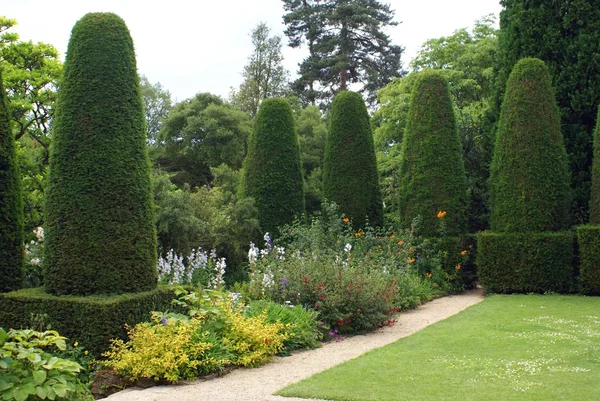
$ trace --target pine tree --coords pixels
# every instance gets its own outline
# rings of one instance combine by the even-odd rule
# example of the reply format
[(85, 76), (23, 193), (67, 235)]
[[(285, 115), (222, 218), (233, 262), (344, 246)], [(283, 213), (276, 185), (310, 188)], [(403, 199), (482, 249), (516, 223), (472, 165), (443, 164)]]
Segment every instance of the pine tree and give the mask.
[(420, 232), (426, 236), (437, 236), (439, 227), (438, 212), (444, 212), (448, 235), (458, 235), (465, 232), (467, 220), (466, 213), (467, 194), (466, 179), (461, 147), (447, 81), (439, 71), (425, 70), (418, 77), (413, 90), (401, 154), (400, 177), (400, 197), (399, 208), (403, 225), (408, 227), (414, 218), (421, 215), (422, 221)]
[(394, 13), (389, 6), (375, 0), (283, 0), (285, 10), (284, 21), (288, 27), (285, 32), (289, 39), (291, 47), (299, 47), (306, 40), (310, 54), (300, 65), (300, 77), (293, 86), (300, 96), (313, 104), (317, 98), (328, 103), (337, 92), (347, 90), (350, 83), (360, 83), (369, 103), (374, 103), (377, 91), (388, 83), (395, 77), (403, 75), (400, 59), (403, 51), (402, 47), (392, 44), (388, 35), (384, 33), (384, 27), (398, 25), (393, 21)]
[(243, 176), (241, 186), (241, 197), (254, 197), (259, 213), (259, 220), (263, 232), (276, 233), (279, 226), (291, 223), (295, 217), (301, 215), (304, 211), (305, 204), (299, 146), (291, 106), (285, 99), (266, 99), (262, 103), (254, 122), (254, 128), (249, 138), (248, 145), (248, 151), (244, 164)]
[(561, 129), (569, 158), (573, 196), (573, 203), (571, 209), (573, 220), (576, 224), (587, 221), (589, 212), (593, 132), (597, 106), (600, 102), (600, 8), (595, 1), (583, 0), (564, 1), (530, 0), (502, 0), (503, 10), (500, 15), (500, 25), (499, 46), (494, 75), (495, 91), (490, 117), (493, 122), (497, 122), (500, 114), (500, 108), (506, 88), (506, 82), (513, 67), (519, 59), (526, 57), (535, 57), (544, 61), (548, 68), (556, 94), (556, 101), (561, 113)]
[(46, 203), (46, 267), (45, 286), (50, 293), (79, 295), (144, 291), (155, 288), (157, 280), (156, 263), (156, 238), (150, 177), (150, 166), (146, 148), (146, 139), (143, 107), (132, 39), (123, 19), (111, 13), (89, 13), (77, 22), (72, 31), (57, 101)]
[(365, 228), (366, 218), (371, 226), (382, 226), (383, 220), (382, 199), (378, 179), (378, 175), (373, 140), (368, 112), (361, 95), (355, 92), (343, 91), (336, 95), (332, 104), (330, 130), (326, 143), (323, 168), (323, 179), (324, 199), (337, 203), (341, 212), (351, 219), (355, 229)]
[(490, 189), (491, 230), (501, 232), (527, 232), (558, 231), (570, 228), (569, 208), (570, 194), (567, 157), (560, 128), (560, 115), (554, 99), (554, 94), (548, 69), (541, 60), (528, 58), (520, 61), (515, 66), (507, 82), (507, 89), (501, 112), (491, 168)]
[(10, 114), (6, 94), (3, 83), (2, 71), (0, 68), (0, 279), (0, 292), (4, 292), (18, 289), (22, 285), (23, 277), (24, 250), (23, 245), (24, 240), (23, 229), (23, 205), (21, 189), (21, 179), (16, 157), (15, 141), (10, 123)]

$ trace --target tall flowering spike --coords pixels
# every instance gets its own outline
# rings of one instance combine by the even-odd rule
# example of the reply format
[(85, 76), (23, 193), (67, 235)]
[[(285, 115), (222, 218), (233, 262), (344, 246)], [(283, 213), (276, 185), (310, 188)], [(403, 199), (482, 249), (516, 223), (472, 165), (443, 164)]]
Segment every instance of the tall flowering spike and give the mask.
[(23, 271), (24, 255), (23, 242), (24, 238), (23, 229), (23, 209), (20, 174), (16, 158), (15, 143), (10, 124), (10, 115), (2, 78), (2, 72), (0, 68), (0, 292), (4, 292), (19, 289), (23, 281)]
[(156, 238), (150, 177), (150, 165), (146, 148), (145, 121), (132, 39), (123, 20), (113, 13), (92, 13), (84, 16), (72, 29), (57, 101), (46, 203), (46, 267), (45, 284), (48, 291), (55, 294), (80, 294), (136, 292), (154, 289), (157, 281), (156, 258)]

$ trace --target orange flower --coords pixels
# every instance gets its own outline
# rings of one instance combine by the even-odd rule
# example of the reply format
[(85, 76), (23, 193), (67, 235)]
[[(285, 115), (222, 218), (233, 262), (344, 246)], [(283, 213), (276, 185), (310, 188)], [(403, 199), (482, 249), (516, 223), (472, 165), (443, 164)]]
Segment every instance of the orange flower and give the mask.
[(344, 219), (343, 217), (343, 222), (346, 223), (347, 223), (351, 220), (347, 217), (345, 217)]
[(467, 250), (464, 250), (460, 252), (461, 256), (462, 254), (463, 256), (467, 254)]
[(396, 238), (395, 237), (395, 233), (392, 233), (391, 237), (390, 235), (390, 239)]
[(461, 269), (461, 265), (459, 264), (455, 266), (456, 271), (457, 270), (460, 270)]
[(410, 258), (408, 259), (409, 263), (414, 263), (415, 261), (415, 259), (414, 258)]
[(403, 245), (404, 243), (404, 241), (402, 240), (400, 240), (396, 243), (399, 245)]
[(432, 274), (428, 272), (424, 275), (428, 278), (431, 278), (432, 276)]
[(438, 219), (444, 218), (446, 216), (447, 212), (445, 211), (438, 211), (437, 216)]
[(413, 253), (414, 251), (414, 247), (413, 249), (412, 247), (408, 249), (408, 251), (409, 253)]
[(355, 238), (356, 236), (357, 238), (361, 236), (363, 234), (360, 232), (356, 232), (355, 234)]

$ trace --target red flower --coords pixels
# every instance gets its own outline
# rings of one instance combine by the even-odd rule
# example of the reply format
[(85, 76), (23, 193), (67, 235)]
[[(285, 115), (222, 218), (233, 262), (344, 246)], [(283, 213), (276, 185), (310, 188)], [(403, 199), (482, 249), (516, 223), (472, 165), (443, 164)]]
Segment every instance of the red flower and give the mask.
[(341, 326), (345, 323), (341, 320), (339, 320), (337, 323), (338, 326)]
[(268, 338), (265, 338), (264, 343), (266, 344), (270, 343), (269, 342)]

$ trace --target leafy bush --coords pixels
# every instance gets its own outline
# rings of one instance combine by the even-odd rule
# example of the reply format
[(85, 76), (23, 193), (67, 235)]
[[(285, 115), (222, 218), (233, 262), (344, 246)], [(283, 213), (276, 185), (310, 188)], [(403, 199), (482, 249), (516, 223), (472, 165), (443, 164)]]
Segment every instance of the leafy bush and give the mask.
[[(593, 295), (600, 295), (600, 226), (595, 225), (577, 226), (577, 241), (579, 249), (580, 262), (579, 271), (580, 269), (579, 284), (580, 288), (583, 293)], [(594, 210), (595, 206), (591, 206), (591, 210), (592, 214), (597, 213)]]
[(2, 219), (0, 223), (0, 278), (0, 292), (5, 292), (15, 290), (21, 287), (23, 279), (23, 243), (24, 239), (23, 228), (23, 208), (21, 178), (16, 156), (15, 140), (10, 123), (10, 112), (3, 83), (1, 70), (0, 73), (0, 215)]
[(143, 108), (133, 43), (128, 28), (121, 18), (111, 13), (90, 13), (81, 18), (73, 28), (67, 51), (61, 83), (57, 96), (56, 112), (53, 123), (49, 176), (46, 190), (45, 283), (47, 291), (54, 294), (82, 295), (148, 291), (157, 286), (156, 261), (156, 230), (154, 224), (154, 212)]
[(284, 325), (283, 333), (287, 335), (287, 339), (283, 342), (285, 348), (285, 352), (301, 349), (313, 349), (319, 347), (322, 334), (318, 327), (317, 322), (318, 312), (311, 309), (304, 309), (300, 305), (282, 304), (270, 301), (262, 300), (249, 302), (243, 313), (247, 316), (256, 316), (266, 314), (266, 323), (279, 323)]
[(56, 331), (37, 332), (33, 330), (11, 330), (7, 332), (0, 327), (0, 395), (4, 401), (24, 401), (45, 399), (56, 400), (71, 400), (77, 393), (76, 399), (80, 400), (92, 398), (90, 393), (78, 382), (77, 375), (83, 369), (78, 363), (54, 356), (51, 351), (66, 350), (65, 337), (60, 336)]
[(374, 226), (381, 226), (383, 222), (383, 208), (381, 192), (379, 185), (376, 159), (368, 112), (360, 93), (346, 91), (342, 91), (335, 96), (332, 104), (329, 135), (327, 137), (323, 165), (323, 195), (324, 199), (339, 205), (341, 211), (350, 219), (355, 229), (365, 228), (367, 221)]

